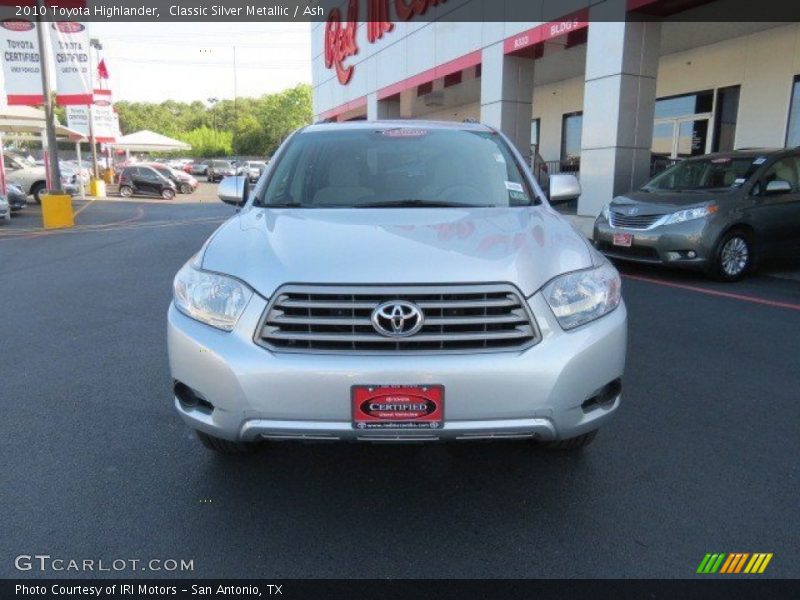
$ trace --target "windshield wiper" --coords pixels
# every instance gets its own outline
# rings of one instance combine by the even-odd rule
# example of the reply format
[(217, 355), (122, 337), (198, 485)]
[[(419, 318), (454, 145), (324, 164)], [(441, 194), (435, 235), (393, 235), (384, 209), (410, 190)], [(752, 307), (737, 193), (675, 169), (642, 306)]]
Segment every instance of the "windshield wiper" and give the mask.
[(394, 200), (353, 205), (352, 208), (392, 208), (415, 207), (440, 207), (444, 208), (453, 207), (467, 207), (471, 208), (494, 207), (496, 205), (478, 205), (470, 203), (442, 201), (438, 200), (412, 199), (403, 199), (399, 200)]

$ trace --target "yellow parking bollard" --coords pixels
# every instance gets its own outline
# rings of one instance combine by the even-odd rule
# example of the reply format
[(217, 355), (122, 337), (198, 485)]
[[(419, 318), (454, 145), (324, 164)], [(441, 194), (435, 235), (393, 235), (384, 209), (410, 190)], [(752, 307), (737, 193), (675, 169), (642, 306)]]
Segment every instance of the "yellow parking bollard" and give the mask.
[(89, 195), (96, 197), (105, 197), (106, 193), (105, 183), (102, 179), (98, 179), (92, 178), (89, 184)]
[(72, 197), (68, 194), (41, 194), (41, 199), (43, 226), (45, 229), (66, 228), (74, 227), (74, 217), (72, 203)]

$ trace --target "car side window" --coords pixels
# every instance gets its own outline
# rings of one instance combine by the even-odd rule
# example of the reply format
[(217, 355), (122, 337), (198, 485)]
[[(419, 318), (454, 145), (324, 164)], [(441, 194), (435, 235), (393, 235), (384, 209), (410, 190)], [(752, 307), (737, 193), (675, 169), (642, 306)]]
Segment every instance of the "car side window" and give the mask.
[(778, 160), (769, 168), (761, 179), (759, 189), (759, 193), (766, 188), (766, 185), (772, 181), (785, 181), (789, 183), (791, 187), (791, 193), (797, 193), (800, 189), (800, 176), (798, 172), (800, 165), (800, 157), (796, 156), (789, 156)]

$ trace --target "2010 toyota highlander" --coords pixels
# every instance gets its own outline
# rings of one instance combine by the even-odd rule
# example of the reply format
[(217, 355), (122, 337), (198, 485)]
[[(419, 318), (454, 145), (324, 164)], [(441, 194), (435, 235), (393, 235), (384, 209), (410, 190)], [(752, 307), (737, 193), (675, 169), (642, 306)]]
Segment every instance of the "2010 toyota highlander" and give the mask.
[(300, 129), (284, 142), (251, 192), (245, 177), (225, 179), (220, 186), (220, 198), (242, 208), (219, 228), (175, 276), (173, 301), (168, 310), (168, 342), (176, 410), (207, 447), (222, 452), (247, 451), (265, 440), (421, 441), (526, 438), (556, 448), (584, 447), (619, 406), (626, 347), (626, 317), (618, 272), (549, 203), (577, 198), (581, 190), (573, 175), (551, 176), (548, 201), (519, 154), (500, 132), (478, 123), (380, 122), (318, 124)]

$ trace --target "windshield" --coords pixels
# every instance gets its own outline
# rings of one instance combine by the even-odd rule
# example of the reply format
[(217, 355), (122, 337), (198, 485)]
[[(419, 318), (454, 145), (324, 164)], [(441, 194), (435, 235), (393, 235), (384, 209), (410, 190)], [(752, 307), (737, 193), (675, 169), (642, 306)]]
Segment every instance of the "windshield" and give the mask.
[(424, 128), (410, 126), (383, 130), (361, 129), (303, 132), (293, 137), (275, 169), (260, 205), (296, 206), (310, 208), (338, 208), (394, 206), (524, 206), (538, 201), (519, 169), (508, 148), (499, 135), (491, 132)]
[(214, 161), (211, 165), (215, 168), (232, 168), (232, 163), (225, 161)]
[(731, 158), (727, 157), (718, 158), (685, 160), (658, 175), (642, 188), (647, 191), (679, 191), (721, 189), (741, 185), (760, 166), (754, 163), (754, 157)]

